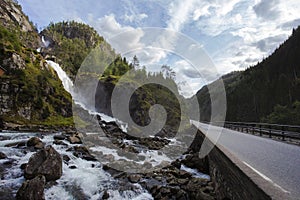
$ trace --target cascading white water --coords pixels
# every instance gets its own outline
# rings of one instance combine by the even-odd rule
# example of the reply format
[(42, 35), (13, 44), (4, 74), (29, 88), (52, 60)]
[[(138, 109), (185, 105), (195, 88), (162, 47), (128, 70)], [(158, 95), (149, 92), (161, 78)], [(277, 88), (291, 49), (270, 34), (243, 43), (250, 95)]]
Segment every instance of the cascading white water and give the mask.
[[(67, 163), (63, 162), (63, 176), (55, 182), (57, 183), (51, 187), (45, 189), (45, 200), (77, 199), (76, 195), (80, 194), (85, 196), (85, 199), (101, 199), (103, 193), (106, 189), (109, 194), (111, 200), (129, 200), (133, 199), (140, 200), (150, 200), (154, 198), (144, 189), (140, 185), (136, 185), (136, 190), (134, 191), (130, 190), (118, 191), (118, 181), (113, 178), (110, 174), (103, 170), (102, 165), (96, 161), (88, 161), (77, 157), (73, 155), (73, 152), (68, 150), (71, 147), (77, 146), (74, 144), (70, 144), (67, 140), (65, 145), (60, 145), (54, 144), (54, 134), (45, 134), (42, 140), (45, 145), (51, 145), (62, 155), (68, 156), (70, 160)], [(0, 184), (0, 190), (6, 194), (8, 190), (13, 194), (15, 194), (25, 180), (20, 165), (27, 163), (29, 159), (35, 152), (26, 151), (22, 148), (15, 148), (14, 146), (6, 147), (5, 145), (17, 142), (25, 141), (32, 137), (39, 137), (39, 134), (34, 133), (0, 132), (0, 138), (4, 138), (0, 142), (0, 152), (6, 153), (4, 154), (8, 157), (0, 160), (0, 169), (4, 170), (1, 175)], [(0, 197), (0, 199), (5, 199), (5, 195)], [(4, 163), (12, 163), (11, 166)], [(75, 166), (75, 169), (69, 166)], [(77, 188), (75, 190), (71, 188)]]
[(58, 76), (62, 82), (64, 89), (71, 94), (72, 98), (74, 101), (74, 103), (78, 105), (85, 110), (87, 110), (89, 114), (94, 115), (99, 115), (103, 121), (110, 122), (114, 121), (117, 122), (117, 123), (124, 132), (127, 132), (127, 124), (119, 120), (106, 115), (102, 113), (96, 112), (95, 110), (91, 110), (87, 108), (90, 106), (85, 105), (81, 99), (80, 100), (81, 95), (77, 95), (76, 91), (75, 93), (74, 85), (72, 81), (66, 73), (60, 66), (59, 64), (49, 60), (45, 61), (55, 70)]
[(72, 98), (75, 95), (73, 90), (74, 86), (73, 82), (71, 80), (66, 73), (60, 66), (59, 64), (49, 60), (45, 61), (55, 70), (58, 76), (62, 82), (64, 89), (71, 94)]
[(42, 42), (45, 48), (46, 47), (47, 48), (49, 46), (50, 42), (45, 40), (44, 36), (42, 36)]
[[(99, 192), (99, 188), (100, 189), (108, 188), (116, 184), (116, 180), (113, 178), (100, 167), (98, 168), (91, 168), (90, 165), (93, 164), (91, 161), (86, 161), (77, 158), (73, 156), (71, 152), (66, 151), (65, 147), (58, 146), (54, 145), (58, 152), (62, 154), (67, 155), (71, 158), (71, 162), (76, 165), (77, 168), (75, 170), (64, 164), (64, 173), (61, 179), (57, 180), (58, 184), (45, 191), (46, 199), (59, 199), (61, 198), (70, 199), (70, 195), (65, 189), (66, 183), (75, 183), (84, 191), (85, 195), (92, 199), (99, 199), (102, 195), (103, 192)], [(47, 61), (48, 64), (55, 70), (63, 85), (66, 91), (70, 93), (75, 103), (82, 108), (86, 110), (92, 115), (100, 115), (102, 120), (109, 122), (110, 121), (114, 121), (119, 122), (120, 128), (126, 131), (126, 125), (118, 120), (100, 113), (87, 109), (87, 106), (83, 104), (80, 100), (80, 95), (76, 94), (73, 83), (66, 73), (60, 66), (60, 65), (52, 61)], [(142, 200), (146, 199), (150, 200), (154, 198), (144, 189), (138, 184), (136, 184), (137, 189), (134, 191), (128, 191), (120, 192), (116, 190), (111, 189), (107, 190), (111, 199), (131, 199)], [(106, 148), (98, 146), (96, 150), (102, 150)], [(53, 137), (49, 137), (50, 142)], [(95, 162), (94, 165), (98, 165)]]

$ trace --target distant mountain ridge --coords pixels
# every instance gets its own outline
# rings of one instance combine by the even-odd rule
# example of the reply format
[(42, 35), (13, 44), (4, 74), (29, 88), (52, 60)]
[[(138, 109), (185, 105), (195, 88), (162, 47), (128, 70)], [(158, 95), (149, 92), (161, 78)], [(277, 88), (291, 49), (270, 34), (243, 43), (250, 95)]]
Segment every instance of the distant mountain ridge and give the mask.
[[(297, 28), (293, 30), (293, 34), (271, 55), (255, 66), (249, 68), (242, 72), (231, 73), (222, 77), (225, 86), (227, 101), (227, 110), (226, 121), (238, 121), (257, 122), (262, 121), (274, 123), (300, 124), (300, 119), (295, 119), (295, 109), (299, 109), (298, 101), (300, 100), (300, 27)], [(210, 98), (207, 86), (205, 86), (197, 92), (196, 96), (198, 99), (201, 112), (200, 121), (210, 121)], [(283, 112), (280, 117), (278, 114), (282, 112)]]

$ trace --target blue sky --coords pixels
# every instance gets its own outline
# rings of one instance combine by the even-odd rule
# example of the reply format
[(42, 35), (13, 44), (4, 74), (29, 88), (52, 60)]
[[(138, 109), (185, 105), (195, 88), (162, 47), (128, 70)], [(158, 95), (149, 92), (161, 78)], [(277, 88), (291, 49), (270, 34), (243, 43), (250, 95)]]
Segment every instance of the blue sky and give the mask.
[[(143, 64), (156, 67), (162, 64), (168, 64), (177, 72), (179, 82), (185, 81), (188, 86), (182, 85), (184, 95), (189, 96), (196, 92), (206, 83), (213, 81), (221, 75), (236, 70), (242, 70), (256, 63), (271, 54), (292, 33), (292, 29), (300, 25), (300, 5), (298, 0), (179, 0), (83, 0), (18, 0), (24, 11), (39, 29), (46, 27), (51, 22), (56, 22), (64, 20), (74, 20), (86, 23), (92, 26), (110, 42), (110, 38), (127, 31), (131, 34), (123, 34), (122, 40), (117, 40), (119, 44), (111, 44), (119, 52), (118, 46), (129, 49), (139, 49), (139, 51), (126, 54), (129, 59), (133, 54), (137, 54)], [(214, 64), (213, 68), (205, 63), (198, 69), (180, 55), (176, 55), (156, 48), (148, 48), (147, 40), (151, 40), (151, 31), (146, 27), (168, 28), (181, 36), (187, 36), (204, 50)], [(161, 42), (164, 48), (177, 42), (176, 37), (166, 36)], [(168, 43), (164, 43), (167, 37)]]

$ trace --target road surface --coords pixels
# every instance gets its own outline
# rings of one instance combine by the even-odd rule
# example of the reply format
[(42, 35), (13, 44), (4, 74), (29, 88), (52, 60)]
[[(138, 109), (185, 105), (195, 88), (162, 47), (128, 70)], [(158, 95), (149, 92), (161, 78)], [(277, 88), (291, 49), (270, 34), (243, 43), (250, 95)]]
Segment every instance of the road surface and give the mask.
[(273, 185), (289, 195), (293, 199), (300, 199), (300, 147), (295, 145), (288, 144), (270, 139), (247, 134), (223, 128), (212, 126), (198, 122), (194, 121), (191, 122), (208, 137), (213, 141), (217, 141), (218, 144), (221, 145), (234, 155), (241, 161), (263, 178), (272, 183)]

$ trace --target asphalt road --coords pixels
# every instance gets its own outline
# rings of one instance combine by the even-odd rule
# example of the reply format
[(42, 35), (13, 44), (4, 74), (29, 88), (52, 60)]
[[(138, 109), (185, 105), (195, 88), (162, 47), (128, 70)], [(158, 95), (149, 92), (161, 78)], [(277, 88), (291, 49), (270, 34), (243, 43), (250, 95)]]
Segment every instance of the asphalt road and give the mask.
[(293, 199), (300, 199), (300, 147), (295, 145), (288, 144), (270, 139), (252, 135), (222, 128), (210, 126), (196, 121), (191, 122), (198, 127), (207, 137), (221, 145), (234, 155), (241, 161), (265, 179), (271, 182), (276, 187), (287, 193)]

